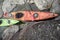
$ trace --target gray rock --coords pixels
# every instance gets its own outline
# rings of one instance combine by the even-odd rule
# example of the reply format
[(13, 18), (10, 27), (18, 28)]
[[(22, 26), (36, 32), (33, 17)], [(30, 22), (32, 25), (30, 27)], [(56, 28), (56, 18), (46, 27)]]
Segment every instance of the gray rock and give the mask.
[(0, 19), (2, 17), (3, 13), (2, 9), (0, 9)]
[(35, 22), (31, 23), (27, 23), (29, 24), (20, 31), (15, 34), (14, 35), (11, 39), (12, 40), (60, 40), (60, 21), (57, 21), (52, 20), (48, 21), (45, 21), (34, 23)]
[[(59, 40), (60, 39), (60, 34), (59, 35), (60, 31), (58, 31), (58, 29), (60, 30), (60, 26), (58, 24), (60, 23), (60, 21), (57, 22), (57, 21), (45, 21), (45, 22), (41, 22), (34, 25), (31, 25), (31, 26), (27, 26), (27, 28), (22, 30), (22, 32), (20, 33), (19, 40)], [(59, 23), (58, 22), (59, 22)], [(59, 28), (58, 28), (59, 27)]]
[(60, 0), (54, 0), (54, 1), (51, 8), (50, 12), (56, 13), (60, 13), (60, 6), (59, 2)]
[(56, 13), (60, 13), (60, 0), (34, 0), (35, 3), (39, 10), (45, 10), (50, 9), (50, 12)]
[(7, 27), (4, 27), (0, 26), (0, 40), (2, 37), (2, 35), (4, 31)]
[(3, 14), (2, 5), (3, 1), (1, 4), (0, 2), (0, 18), (1, 18)]
[(13, 35), (14, 34), (19, 30), (18, 26), (14, 25), (15, 26), (10, 26), (9, 28), (5, 29), (2, 35), (3, 40), (10, 40), (10, 39)]
[(53, 0), (34, 0), (34, 2), (39, 9), (42, 10), (50, 8), (52, 4)]
[[(27, 4), (30, 1), (30, 4), (32, 1), (28, 0), (27, 1), (26, 0), (4, 0), (3, 4), (2, 9), (4, 12), (10, 12), (17, 6), (16, 4), (22, 5), (25, 4), (25, 1), (26, 1)], [(19, 7), (21, 7), (19, 6)], [(20, 8), (19, 9), (20, 9)]]

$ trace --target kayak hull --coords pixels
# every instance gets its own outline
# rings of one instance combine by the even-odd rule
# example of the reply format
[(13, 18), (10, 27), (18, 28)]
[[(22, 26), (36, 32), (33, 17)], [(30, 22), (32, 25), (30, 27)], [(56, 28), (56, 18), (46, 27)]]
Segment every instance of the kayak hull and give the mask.
[[(16, 20), (21, 20), (21, 21), (35, 21), (35, 20), (45, 20), (46, 19), (52, 18), (58, 16), (58, 14), (52, 13), (51, 12), (40, 12), (40, 11), (18, 11), (18, 12), (12, 12), (11, 14), (12, 14), (13, 17), (13, 19), (16, 19)], [(20, 17), (22, 15), (22, 17)], [(16, 16), (18, 16), (17, 18)], [(20, 15), (20, 14), (22, 14)], [(17, 15), (18, 14), (18, 15)], [(9, 15), (8, 16), (9, 16)]]

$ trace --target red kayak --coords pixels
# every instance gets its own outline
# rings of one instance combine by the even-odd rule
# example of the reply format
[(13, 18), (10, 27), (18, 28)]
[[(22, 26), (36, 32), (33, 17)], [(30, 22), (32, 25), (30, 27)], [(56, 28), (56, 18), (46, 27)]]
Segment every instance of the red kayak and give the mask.
[[(13, 16), (13, 19), (24, 21), (34, 21), (39, 20), (43, 20), (51, 18), (58, 16), (58, 14), (53, 13), (49, 12), (45, 12), (35, 11), (19, 11), (17, 12), (13, 12), (12, 11), (11, 16)], [(7, 17), (8, 18), (10, 14), (6, 14), (8, 15), (4, 14), (4, 17)]]

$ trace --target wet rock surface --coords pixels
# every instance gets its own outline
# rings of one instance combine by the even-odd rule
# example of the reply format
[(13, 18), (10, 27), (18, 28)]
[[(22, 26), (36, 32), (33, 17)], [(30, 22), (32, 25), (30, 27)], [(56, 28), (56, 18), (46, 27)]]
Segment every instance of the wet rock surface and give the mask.
[(1, 18), (3, 14), (2, 5), (3, 2), (1, 0), (0, 5), (0, 18)]
[(20, 31), (15, 34), (11, 39), (12, 40), (60, 40), (60, 21), (43, 21), (45, 22), (41, 22), (35, 23), (37, 22), (33, 23), (32, 23), (27, 26)]
[(15, 25), (13, 26), (11, 26), (5, 29), (2, 35), (2, 39), (5, 40), (10, 40), (13, 35), (19, 30), (19, 27)]

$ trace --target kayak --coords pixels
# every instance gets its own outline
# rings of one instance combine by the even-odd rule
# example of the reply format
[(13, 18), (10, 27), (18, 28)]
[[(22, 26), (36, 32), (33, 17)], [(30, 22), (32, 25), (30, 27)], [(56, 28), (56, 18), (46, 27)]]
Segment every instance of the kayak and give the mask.
[[(8, 17), (6, 18), (11, 17), (14, 19), (22, 21), (34, 21), (43, 20), (55, 17), (59, 16), (57, 15), (59, 14), (49, 12), (45, 12), (35, 11), (16, 11), (18, 12), (13, 12), (10, 14), (4, 14), (4, 17)], [(10, 16), (9, 17), (9, 15), (10, 15)]]
[(19, 21), (11, 19), (0, 19), (0, 26), (7, 26), (15, 24), (19, 22)]

